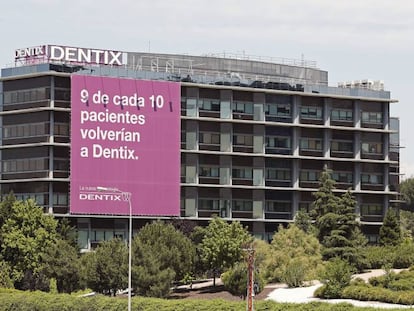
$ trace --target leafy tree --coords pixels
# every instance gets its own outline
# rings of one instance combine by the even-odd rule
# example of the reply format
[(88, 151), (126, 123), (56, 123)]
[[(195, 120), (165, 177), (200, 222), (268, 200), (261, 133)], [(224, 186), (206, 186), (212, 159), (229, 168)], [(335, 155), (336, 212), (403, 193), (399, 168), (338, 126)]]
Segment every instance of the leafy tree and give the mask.
[(0, 260), (0, 288), (14, 288), (13, 280), (11, 278), (11, 272), (12, 270), (10, 264), (4, 261)]
[(67, 240), (58, 239), (55, 244), (48, 247), (42, 255), (43, 267), (43, 271), (49, 278), (53, 278), (55, 279), (58, 292), (70, 293), (79, 288), (79, 262), (77, 249)]
[(82, 261), (85, 266), (83, 271), (87, 286), (97, 292), (105, 294), (116, 294), (117, 290), (127, 288), (128, 265), (127, 262), (127, 248), (124, 242), (118, 239), (114, 239), (101, 242), (94, 253), (86, 254)]
[(414, 236), (414, 212), (404, 210), (400, 210), (400, 217), (401, 233), (404, 238), (412, 239)]
[[(288, 282), (292, 285), (299, 285), (306, 280), (311, 280), (315, 278), (319, 267), (322, 263), (321, 252), (321, 246), (318, 240), (314, 235), (306, 233), (295, 225), (291, 225), (287, 228), (279, 227), (278, 231), (273, 237), (270, 247), (270, 256), (267, 255), (265, 267), (267, 279), (272, 282), (282, 282), (296, 278), (296, 281)], [(298, 272), (302, 271), (300, 276)]]
[(12, 206), (12, 211), (8, 218), (0, 229), (0, 235), (2, 239), (2, 246), (1, 253), (5, 261), (9, 262), (12, 266), (12, 275), (16, 283), (18, 287), (23, 285), (19, 283), (26, 274), (26, 280), (31, 277), (40, 276), (39, 268), (41, 267), (41, 257), (43, 253), (47, 248), (55, 243), (57, 238), (57, 231), (56, 233), (57, 222), (52, 216), (44, 214), (42, 208), (37, 205), (32, 199), (25, 201), (15, 201)]
[(400, 244), (402, 240), (401, 235), (401, 230), (399, 222), (398, 216), (395, 210), (391, 208), (389, 208), (383, 220), (383, 224), (380, 228), (379, 235), (379, 241), (380, 245), (396, 245)]
[(58, 221), (57, 233), (58, 232), (62, 239), (66, 241), (72, 246), (78, 249), (77, 236), (76, 227), (72, 225), (68, 219), (67, 218), (63, 218)]
[(12, 209), (14, 202), (15, 204), (16, 199), (12, 191), (0, 202), (0, 229), (12, 213)]
[(247, 231), (239, 222), (233, 222), (229, 224), (222, 219), (217, 217), (211, 219), (208, 226), (205, 231), (205, 234), (200, 246), (201, 248), (201, 257), (203, 261), (213, 272), (213, 284), (215, 287), (215, 280), (216, 274), (232, 267), (236, 263), (240, 261), (243, 257), (243, 246), (245, 246), (251, 242), (252, 238)]
[(404, 207), (410, 211), (414, 211), (414, 178), (408, 178), (400, 183), (400, 192), (402, 196), (402, 198), (405, 202)]

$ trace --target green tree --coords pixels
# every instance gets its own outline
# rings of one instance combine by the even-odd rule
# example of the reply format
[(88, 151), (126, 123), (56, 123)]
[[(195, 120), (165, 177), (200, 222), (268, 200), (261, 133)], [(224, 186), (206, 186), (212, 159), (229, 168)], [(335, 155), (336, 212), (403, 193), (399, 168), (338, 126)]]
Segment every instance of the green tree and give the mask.
[[(0, 229), (6, 221), (10, 216), (12, 213), (12, 209), (13, 205), (16, 201), (16, 199), (12, 191), (0, 202)], [(1, 242), (1, 238), (0, 240)]]
[(340, 257), (355, 265), (363, 259), (359, 258), (360, 253), (358, 249), (366, 245), (367, 241), (360, 232), (359, 225), (355, 211), (356, 201), (349, 190), (340, 197), (334, 194), (335, 183), (331, 176), (331, 171), (325, 167), (320, 179), (320, 186), (317, 192), (314, 193), (315, 201), (313, 204), (314, 208), (312, 212), (315, 222), (315, 226), (317, 230), (317, 235), (319, 240), (324, 247), (323, 252), (324, 259)]
[(86, 254), (82, 260), (82, 262), (85, 267), (83, 270), (83, 277), (86, 282), (87, 286), (97, 292), (105, 294), (111, 294), (115, 295), (118, 290), (127, 288), (128, 265), (127, 262), (127, 248), (124, 242), (118, 239), (113, 239), (111, 240), (101, 242), (97, 248), (93, 253)]
[(9, 263), (2, 260), (0, 260), (0, 288), (14, 288), (13, 280), (11, 278), (11, 271), (12, 271), (11, 267)]
[[(165, 245), (160, 245), (159, 250), (158, 247), (147, 243), (143, 243), (138, 236), (133, 239), (133, 256), (132, 279), (132, 286), (137, 294), (143, 296), (162, 298), (168, 296), (176, 274), (173, 268), (169, 266), (163, 261), (166, 258), (162, 258), (167, 252)], [(164, 254), (158, 257), (159, 252)]]
[(380, 245), (397, 245), (401, 243), (402, 239), (401, 234), (401, 230), (399, 221), (397, 213), (393, 208), (389, 208), (384, 218), (382, 226), (380, 227), (379, 236), (379, 241)]
[(78, 249), (77, 238), (77, 234), (76, 227), (72, 225), (68, 219), (66, 218), (63, 218), (59, 219), (58, 224), (57, 231), (61, 238), (66, 241), (72, 246)]
[(299, 228), (303, 230), (304, 232), (309, 233), (312, 231), (312, 220), (309, 214), (303, 210), (299, 210), (296, 214), (294, 218), (294, 224)]
[(2, 246), (1, 253), (5, 261), (9, 262), (12, 266), (12, 272), (13, 278), (17, 283), (17, 288), (23, 285), (18, 283), (22, 281), (24, 276), (28, 279), (32, 277), (40, 276), (39, 268), (41, 267), (41, 256), (45, 250), (56, 242), (58, 236), (56, 230), (57, 226), (57, 222), (52, 216), (44, 214), (42, 208), (37, 205), (32, 199), (25, 201), (15, 201), (12, 206), (12, 211), (8, 218), (0, 229), (0, 235), (2, 239)]
[(318, 269), (322, 263), (321, 250), (321, 246), (318, 240), (314, 235), (306, 233), (295, 225), (290, 225), (287, 229), (280, 226), (277, 232), (274, 236), (270, 246), (271, 250), (270, 255), (266, 259), (265, 270), (268, 281), (275, 282), (284, 282), (290, 280), (294, 280), (290, 284), (299, 286), (304, 280), (311, 280), (316, 277)]
[(325, 237), (324, 235), (322, 243), (325, 247), (322, 253), (325, 259), (339, 257), (347, 261), (351, 264), (355, 265), (362, 260), (360, 257), (361, 253), (359, 250), (367, 244), (367, 241), (360, 231), (355, 212), (356, 202), (349, 190), (340, 197), (337, 212), (328, 214), (320, 217), (319, 224), (328, 223), (331, 230)]
[(341, 298), (342, 292), (343, 289), (350, 284), (352, 275), (354, 271), (351, 265), (346, 261), (339, 258), (335, 258), (326, 263), (325, 268), (321, 274), (321, 280), (324, 285), (317, 290), (316, 296), (322, 298), (326, 298), (330, 299), (335, 298)]
[(145, 251), (152, 251), (158, 258), (161, 265), (161, 269), (171, 268), (175, 274), (175, 280), (179, 281), (183, 279), (185, 275), (193, 272), (195, 256), (195, 247), (190, 239), (185, 236), (182, 232), (178, 230), (171, 224), (166, 224), (160, 221), (156, 221), (150, 224), (146, 224), (138, 233), (137, 236), (143, 245), (147, 246)]
[(408, 178), (400, 183), (400, 192), (402, 196), (402, 198), (405, 202), (405, 208), (411, 211), (414, 211), (414, 178)]
[(213, 283), (215, 286), (215, 278), (217, 273), (221, 273), (230, 268), (236, 263), (243, 259), (243, 247), (251, 242), (252, 238), (245, 228), (238, 222), (233, 222), (229, 224), (222, 219), (217, 217), (210, 220), (210, 221), (200, 246), (201, 248), (201, 257), (203, 261), (213, 273)]
[(407, 238), (412, 240), (414, 237), (414, 212), (404, 210), (400, 210), (400, 217), (401, 233), (404, 238)]
[(42, 255), (43, 269), (45, 275), (56, 280), (57, 290), (60, 292), (70, 293), (79, 288), (79, 261), (77, 249), (67, 240), (58, 239), (55, 244), (48, 247)]

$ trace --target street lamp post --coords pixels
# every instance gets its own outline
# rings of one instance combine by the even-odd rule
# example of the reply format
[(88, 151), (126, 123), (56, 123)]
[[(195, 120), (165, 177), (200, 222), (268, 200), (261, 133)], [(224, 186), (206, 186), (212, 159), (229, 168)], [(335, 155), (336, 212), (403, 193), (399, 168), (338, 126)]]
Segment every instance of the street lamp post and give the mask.
[(125, 192), (120, 190), (116, 188), (102, 187), (98, 186), (97, 189), (99, 191), (120, 193), (127, 196), (127, 198), (129, 205), (129, 237), (128, 242), (129, 246), (128, 257), (128, 311), (131, 311), (131, 303), (132, 281), (132, 209), (131, 198), (132, 194), (129, 192)]

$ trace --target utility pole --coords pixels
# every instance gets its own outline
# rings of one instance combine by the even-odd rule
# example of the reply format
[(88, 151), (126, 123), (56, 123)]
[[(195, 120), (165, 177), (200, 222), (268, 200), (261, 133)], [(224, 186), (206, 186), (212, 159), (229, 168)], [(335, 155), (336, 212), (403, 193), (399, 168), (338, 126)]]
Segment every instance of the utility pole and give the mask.
[(248, 276), (247, 285), (247, 311), (254, 311), (253, 301), (254, 291), (254, 260), (255, 250), (252, 248), (248, 248), (244, 250), (247, 252)]

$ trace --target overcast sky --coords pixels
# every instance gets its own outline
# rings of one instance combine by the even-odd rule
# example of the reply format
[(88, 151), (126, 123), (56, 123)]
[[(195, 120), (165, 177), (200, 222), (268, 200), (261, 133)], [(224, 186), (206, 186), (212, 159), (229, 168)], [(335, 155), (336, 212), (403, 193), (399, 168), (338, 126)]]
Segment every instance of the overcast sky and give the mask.
[(412, 98), (414, 66), (414, 1), (404, 0), (351, 0), (343, 1), (321, 0), (299, 0), (291, 1), (269, 0), (210, 0), (206, 1), (192, 0), (115, 0), (65, 0), (3, 0), (0, 5), (0, 63), (1, 67), (14, 62), (14, 49), (45, 44), (53, 44), (130, 51), (147, 51), (169, 53), (184, 53), (198, 55), (209, 53), (237, 53), (249, 55), (279, 57), (314, 60), (320, 69), (329, 71), (329, 84), (337, 86), (337, 82), (362, 79), (383, 80), (393, 99), (397, 99), (400, 103), (392, 104), (391, 115), (400, 118), (401, 144), (405, 148), (401, 150), (401, 171), (408, 177), (414, 177), (414, 108)]

